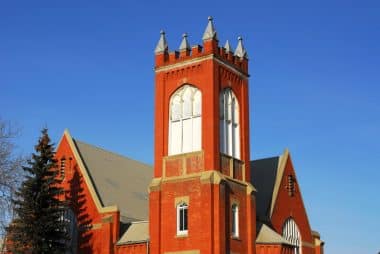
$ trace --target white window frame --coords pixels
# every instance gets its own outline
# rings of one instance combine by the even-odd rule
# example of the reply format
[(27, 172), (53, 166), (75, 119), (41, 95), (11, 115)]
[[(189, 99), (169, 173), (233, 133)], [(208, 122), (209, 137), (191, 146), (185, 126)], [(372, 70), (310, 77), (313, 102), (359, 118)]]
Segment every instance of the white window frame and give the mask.
[(219, 97), (220, 103), (220, 149), (221, 153), (228, 155), (234, 158), (240, 159), (241, 155), (240, 142), (240, 118), (239, 103), (237, 98), (231, 88), (227, 88), (222, 90)]
[(231, 229), (231, 234), (233, 238), (238, 238), (239, 236), (239, 208), (238, 204), (234, 203), (231, 207), (232, 214), (231, 221), (232, 222)]
[(188, 206), (186, 203), (182, 202), (183, 203), (178, 204), (176, 210), (177, 208), (177, 235), (187, 235), (188, 233), (188, 222), (189, 224), (188, 217)]
[[(190, 85), (185, 85), (181, 87), (171, 96), (169, 104), (169, 126), (168, 155), (173, 155), (191, 152), (200, 151), (202, 146), (202, 92), (197, 88)], [(176, 115), (173, 114), (175, 99), (180, 112), (176, 112)], [(190, 98), (186, 98), (187, 92), (190, 92)], [(185, 116), (185, 106), (187, 106), (188, 112)], [(190, 99), (190, 106), (185, 103), (189, 102)]]
[(288, 218), (285, 222), (283, 226), (283, 237), (296, 247), (294, 247), (294, 254), (300, 254), (302, 253), (301, 242), (302, 244), (301, 235), (299, 229), (296, 223), (293, 218)]

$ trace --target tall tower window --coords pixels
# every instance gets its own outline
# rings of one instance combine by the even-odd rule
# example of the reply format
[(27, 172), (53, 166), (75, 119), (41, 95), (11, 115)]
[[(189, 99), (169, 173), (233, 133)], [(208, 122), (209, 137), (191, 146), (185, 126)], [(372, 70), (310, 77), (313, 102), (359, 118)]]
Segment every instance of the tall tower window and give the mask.
[(239, 237), (239, 209), (237, 204), (233, 204), (232, 207), (232, 233), (232, 237)]
[(283, 237), (290, 242), (290, 243), (294, 245), (294, 254), (300, 254), (301, 236), (298, 228), (295, 221), (291, 218), (290, 218), (286, 220), (283, 226)]
[(177, 206), (177, 235), (186, 235), (188, 232), (188, 206), (186, 203), (182, 203)]
[(220, 151), (225, 154), (231, 156), (235, 158), (240, 159), (240, 141), (239, 118), (239, 104), (237, 99), (231, 88), (227, 88), (222, 91), (220, 95)]
[(202, 150), (201, 149), (201, 122), (202, 100), (201, 90), (189, 85), (184, 85), (171, 96), (169, 114), (170, 112), (169, 127), (169, 137), (168, 154), (172, 155)]

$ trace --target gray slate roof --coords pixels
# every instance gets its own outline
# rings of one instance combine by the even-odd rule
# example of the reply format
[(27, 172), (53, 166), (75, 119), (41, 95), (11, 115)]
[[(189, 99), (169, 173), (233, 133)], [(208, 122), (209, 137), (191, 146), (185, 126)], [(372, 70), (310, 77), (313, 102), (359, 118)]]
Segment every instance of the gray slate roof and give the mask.
[(251, 182), (257, 190), (256, 196), (257, 214), (258, 220), (266, 223), (270, 222), (269, 215), (270, 217), (270, 210), (276, 179), (279, 161), (279, 157), (273, 157), (269, 158), (255, 160), (250, 162), (251, 174)]
[(126, 244), (139, 243), (148, 241), (149, 237), (149, 222), (145, 221), (141, 221), (143, 222), (133, 222), (128, 229), (122, 236), (118, 242), (116, 243), (119, 245)]
[(120, 211), (120, 220), (123, 222), (129, 222), (139, 220), (147, 220), (149, 211), (148, 202), (148, 186), (153, 176), (153, 167), (134, 160), (82, 142), (77, 140), (73, 140), (87, 170), (101, 202), (105, 206), (117, 205)]
[[(153, 176), (153, 167), (149, 165), (145, 164), (80, 141), (73, 139), (75, 145), (87, 170), (100, 200), (103, 206), (110, 206), (117, 205), (121, 215), (120, 220), (124, 223), (128, 223), (132, 222), (118, 242), (118, 244), (126, 244), (140, 242), (146, 242), (149, 238), (149, 223), (147, 222), (149, 209), (148, 194), (148, 186)], [(267, 243), (290, 244), (287, 240), (270, 228), (270, 221), (269, 217), (271, 205), (280, 157), (272, 157), (263, 159), (255, 160), (250, 162), (251, 172), (251, 182), (257, 189), (256, 198), (258, 223), (257, 224), (257, 243)]]

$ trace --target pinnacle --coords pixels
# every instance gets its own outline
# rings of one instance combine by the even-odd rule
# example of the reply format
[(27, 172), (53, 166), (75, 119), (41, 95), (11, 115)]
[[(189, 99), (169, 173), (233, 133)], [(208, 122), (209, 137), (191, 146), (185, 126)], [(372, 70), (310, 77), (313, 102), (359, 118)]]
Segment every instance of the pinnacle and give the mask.
[(244, 58), (248, 58), (247, 52), (244, 47), (242, 42), (243, 40), (241, 36), (239, 36), (238, 39), (238, 44), (235, 51), (234, 55), (237, 56), (241, 58), (246, 57)]
[(165, 33), (162, 29), (160, 32), (160, 38), (158, 42), (154, 52), (155, 52), (155, 54), (163, 53), (168, 51), (168, 45), (166, 40)]
[(208, 23), (202, 38), (204, 40), (214, 39), (217, 40), (217, 34), (213, 23), (213, 19), (210, 15), (208, 18)]
[(185, 32), (182, 36), (183, 38), (179, 47), (180, 52), (181, 51), (186, 50), (191, 50), (191, 47), (189, 43), (187, 38), (188, 36)]
[(228, 40), (226, 40), (226, 42), (224, 46), (224, 48), (226, 51), (227, 52), (233, 52), (233, 50)]

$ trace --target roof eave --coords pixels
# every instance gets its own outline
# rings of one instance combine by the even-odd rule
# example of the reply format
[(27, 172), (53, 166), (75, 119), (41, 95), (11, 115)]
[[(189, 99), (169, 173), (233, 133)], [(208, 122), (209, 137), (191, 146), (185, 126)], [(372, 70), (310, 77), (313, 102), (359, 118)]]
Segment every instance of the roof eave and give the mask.
[(119, 211), (117, 205), (107, 206), (103, 206), (97, 193), (94, 185), (89, 175), (87, 168), (86, 168), (81, 156), (80, 155), (72, 137), (67, 128), (64, 132), (59, 144), (61, 143), (64, 137), (66, 137), (69, 146), (73, 154), (75, 159), (77, 162), (86, 184), (97, 208), (100, 213), (117, 212)]
[(117, 242), (116, 244), (117, 246), (126, 245), (138, 244), (143, 243), (148, 243), (149, 241), (149, 239), (145, 239), (147, 240), (132, 241), (122, 242)]

